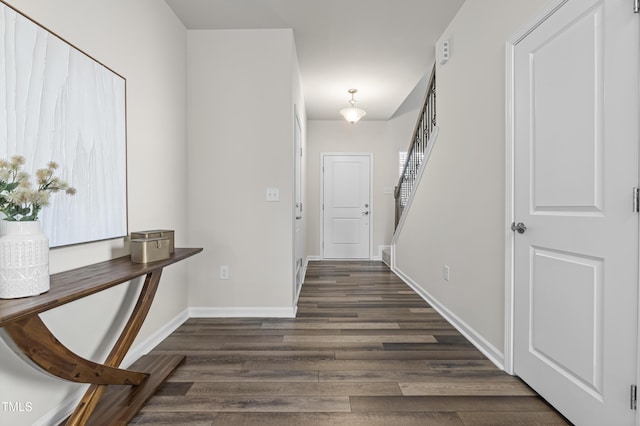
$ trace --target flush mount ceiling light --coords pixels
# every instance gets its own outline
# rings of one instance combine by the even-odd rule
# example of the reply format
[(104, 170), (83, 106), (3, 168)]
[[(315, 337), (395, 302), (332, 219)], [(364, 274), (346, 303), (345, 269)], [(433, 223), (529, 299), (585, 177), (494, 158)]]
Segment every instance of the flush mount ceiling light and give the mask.
[(349, 122), (353, 124), (359, 120), (366, 115), (366, 111), (355, 107), (356, 102), (354, 98), (354, 94), (357, 93), (357, 89), (349, 89), (348, 91), (351, 95), (351, 99), (349, 102), (351, 106), (340, 110), (340, 114)]

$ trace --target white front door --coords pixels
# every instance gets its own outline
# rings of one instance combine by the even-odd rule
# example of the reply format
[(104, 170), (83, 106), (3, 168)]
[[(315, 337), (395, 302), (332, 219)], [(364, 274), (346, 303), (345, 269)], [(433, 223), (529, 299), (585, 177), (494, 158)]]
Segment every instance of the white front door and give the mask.
[(371, 175), (371, 155), (323, 155), (323, 166), (323, 258), (336, 258), (353, 259), (370, 257), (370, 229), (371, 207), (370, 199)]
[(639, 16), (633, 13), (632, 2), (625, 0), (570, 0), (531, 30), (514, 48), (515, 179), (514, 186), (514, 222), (523, 224), (515, 234), (515, 290), (514, 371), (570, 420), (579, 425), (635, 425), (635, 412), (630, 409), (630, 386), (636, 383), (638, 323), (638, 213), (633, 213), (632, 188), (638, 185)]

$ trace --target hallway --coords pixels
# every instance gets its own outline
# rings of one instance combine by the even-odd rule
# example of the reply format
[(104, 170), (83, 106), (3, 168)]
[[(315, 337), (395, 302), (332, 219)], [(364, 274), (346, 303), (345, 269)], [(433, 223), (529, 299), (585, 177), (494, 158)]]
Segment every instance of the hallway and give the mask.
[(309, 264), (299, 301), (297, 319), (190, 319), (150, 353), (187, 354), (187, 360), (142, 410), (131, 424), (304, 426), (327, 425), (361, 426), (391, 425), (564, 425), (568, 423), (521, 381), (500, 371), (381, 262), (357, 261), (330, 262), (322, 261)]

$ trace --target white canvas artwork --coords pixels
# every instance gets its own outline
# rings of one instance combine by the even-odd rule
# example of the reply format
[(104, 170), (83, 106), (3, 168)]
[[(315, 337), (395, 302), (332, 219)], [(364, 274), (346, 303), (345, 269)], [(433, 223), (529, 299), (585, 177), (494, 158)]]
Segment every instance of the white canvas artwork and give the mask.
[(123, 78), (45, 29), (0, 2), (0, 159), (22, 154), (26, 160), (26, 171), (33, 173), (53, 160), (61, 166), (56, 175), (77, 189), (77, 195), (53, 194), (50, 205), (41, 211), (40, 220), (52, 247), (62, 246), (125, 236), (127, 231), (126, 133), (125, 106), (125, 82)]

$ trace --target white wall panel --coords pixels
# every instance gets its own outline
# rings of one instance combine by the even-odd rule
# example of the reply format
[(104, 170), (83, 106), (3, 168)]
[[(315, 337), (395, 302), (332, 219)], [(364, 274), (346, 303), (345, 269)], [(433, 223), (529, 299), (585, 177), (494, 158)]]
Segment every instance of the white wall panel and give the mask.
[[(166, 4), (150, 0), (132, 2), (125, 0), (88, 2), (80, 0), (9, 0), (9, 4), (118, 72), (127, 79), (127, 96), (128, 216), (130, 230), (167, 228), (175, 229), (177, 246), (187, 245), (186, 190), (186, 30)], [(136, 281), (129, 285), (125, 284), (53, 310), (44, 315), (44, 320), (60, 340), (76, 352), (94, 359), (102, 359), (107, 353), (136, 297), (140, 282)], [(29, 425), (43, 418), (51, 420), (47, 415), (81, 387), (43, 375), (24, 363), (0, 342), (0, 401), (30, 401), (33, 408), (30, 412), (0, 412), (0, 424)], [(171, 321), (187, 308), (186, 279), (186, 262), (166, 268), (153, 305), (134, 347)], [(121, 239), (59, 248), (51, 250), (50, 265), (52, 273), (58, 272), (128, 254), (127, 243)]]
[[(451, 40), (450, 60), (444, 65), (437, 64), (437, 123), (440, 129), (437, 144), (432, 153), (396, 247), (396, 267), (457, 317), (481, 339), (500, 349), (504, 347), (504, 272), (505, 116), (505, 42), (547, 4), (546, 0), (467, 0), (439, 40)], [(446, 283), (442, 277), (443, 265), (449, 265), (452, 278)]]
[[(189, 122), (189, 195), (188, 214), (190, 226), (190, 240), (196, 245), (204, 247), (204, 253), (193, 261), (190, 273), (190, 305), (194, 307), (289, 308), (293, 307), (294, 147), (294, 102), (304, 112), (298, 96), (294, 95), (297, 78), (293, 34), (290, 29), (270, 30), (192, 30), (188, 35)], [(265, 189), (279, 188), (279, 202), (265, 202)], [(220, 265), (229, 266), (229, 280), (219, 280)]]

